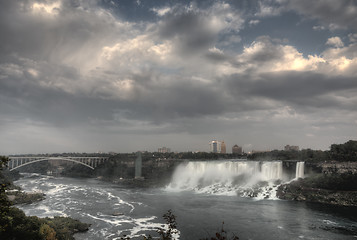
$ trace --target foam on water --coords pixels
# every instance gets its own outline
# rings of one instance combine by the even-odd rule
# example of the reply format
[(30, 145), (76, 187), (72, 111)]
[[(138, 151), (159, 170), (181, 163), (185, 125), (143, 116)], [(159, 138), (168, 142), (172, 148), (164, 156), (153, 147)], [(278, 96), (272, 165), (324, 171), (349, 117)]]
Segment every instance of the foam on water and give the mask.
[(134, 205), (123, 200), (120, 197), (116, 196), (115, 196), (109, 192), (107, 193), (109, 198), (114, 199), (112, 198), (117, 199), (118, 203), (114, 204), (114, 205), (118, 206), (122, 205), (126, 205), (130, 207), (131, 208), (130, 213), (134, 211), (135, 208)]
[[(165, 224), (153, 222), (158, 217), (154, 216), (139, 218), (134, 218), (127, 216), (110, 216), (97, 213), (97, 217), (88, 213), (87, 216), (92, 218), (106, 223), (111, 225), (120, 226), (125, 226), (125, 228), (120, 230), (117, 234), (109, 234), (108, 236), (108, 231), (102, 231), (101, 233), (103, 237), (107, 238), (116, 239), (120, 239), (124, 234), (131, 238), (135, 238), (145, 236), (144, 232), (150, 231), (154, 231), (160, 228), (167, 230), (169, 226)], [(175, 239), (179, 239), (179, 231), (174, 235)]]
[[(32, 191), (37, 190), (46, 193), (46, 199), (36, 204), (18, 206), (28, 215), (41, 217), (70, 216), (76, 218), (93, 219), (95, 223), (98, 221), (102, 222), (98, 230), (93, 226), (89, 229), (93, 234), (104, 239), (120, 239), (124, 234), (132, 238), (139, 238), (146, 233), (161, 228), (167, 229), (169, 225), (160, 223), (156, 216), (135, 217), (131, 215), (135, 210), (137, 206), (145, 207), (146, 205), (138, 201), (132, 202), (124, 200), (123, 196), (118, 196), (118, 193), (112, 189), (103, 188), (91, 185), (85, 183), (81, 185), (76, 182), (74, 183), (64, 178), (48, 178), (47, 176), (31, 175), (30, 177), (21, 179), (15, 182), (28, 191)], [(179, 233), (174, 237), (179, 240)], [(115, 213), (123, 214), (116, 217)], [(120, 191), (120, 193), (125, 195), (125, 191)], [(93, 213), (93, 208), (98, 211)]]
[(58, 216), (67, 217), (68, 215), (62, 210), (57, 210), (53, 208), (46, 205), (41, 204), (41, 205), (34, 206), (31, 208), (22, 208), (26, 215), (32, 216), (45, 217), (51, 217)]

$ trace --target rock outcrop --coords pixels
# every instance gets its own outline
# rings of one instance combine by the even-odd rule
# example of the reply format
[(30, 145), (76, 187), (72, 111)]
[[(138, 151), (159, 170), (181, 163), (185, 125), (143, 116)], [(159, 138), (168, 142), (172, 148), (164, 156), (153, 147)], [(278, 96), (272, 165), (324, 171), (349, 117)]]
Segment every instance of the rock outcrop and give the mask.
[[(277, 192), (277, 197), (281, 199), (299, 201), (304, 201), (318, 203), (337, 205), (344, 206), (357, 206), (357, 192), (354, 186), (354, 181), (356, 181), (357, 175), (347, 174), (334, 174), (332, 175), (321, 175), (316, 177), (312, 177), (304, 179), (300, 179), (292, 182), (288, 184), (284, 184), (279, 186)], [(334, 182), (334, 184), (329, 185), (330, 182)]]

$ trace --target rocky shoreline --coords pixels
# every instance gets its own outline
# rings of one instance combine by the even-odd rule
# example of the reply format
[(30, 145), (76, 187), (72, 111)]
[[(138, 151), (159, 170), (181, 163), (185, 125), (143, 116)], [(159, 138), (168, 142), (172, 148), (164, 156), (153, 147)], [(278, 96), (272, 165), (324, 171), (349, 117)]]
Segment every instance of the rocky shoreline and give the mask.
[(291, 183), (280, 185), (277, 190), (277, 197), (284, 200), (301, 201), (316, 203), (344, 206), (353, 207), (357, 207), (357, 174), (351, 173), (335, 173), (320, 174), (290, 182)]
[(357, 191), (343, 191), (331, 190), (316, 188), (312, 188), (307, 186), (303, 184), (303, 180), (299, 180), (288, 184), (284, 184), (278, 187), (277, 196), (279, 199), (297, 201), (303, 201), (317, 203), (336, 205), (343, 206), (352, 206), (357, 207)]
[(7, 192), (7, 196), (9, 200), (13, 205), (24, 204), (30, 204), (32, 203), (41, 201), (45, 199), (45, 194), (43, 193), (35, 193), (37, 192), (29, 193), (25, 192), (15, 189), (17, 190), (11, 190)]

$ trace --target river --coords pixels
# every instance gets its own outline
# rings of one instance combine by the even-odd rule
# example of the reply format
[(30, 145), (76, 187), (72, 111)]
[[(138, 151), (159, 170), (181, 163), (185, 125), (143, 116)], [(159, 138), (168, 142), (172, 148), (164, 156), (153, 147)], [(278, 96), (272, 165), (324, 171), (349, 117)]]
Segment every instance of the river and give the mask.
[[(230, 163), (226, 163), (223, 167), (216, 163), (207, 164), (198, 162), (179, 167), (173, 177), (171, 184), (165, 188), (153, 188), (149, 189), (129, 188), (93, 179), (79, 179), (27, 174), (15, 183), (27, 191), (40, 191), (46, 194), (46, 199), (38, 203), (18, 206), (27, 214), (41, 217), (68, 216), (91, 224), (90, 231), (74, 235), (76, 239), (91, 239), (95, 240), (112, 239), (119, 239), (124, 233), (134, 238), (147, 233), (154, 235), (153, 231), (158, 227), (164, 227), (162, 216), (170, 208), (177, 218), (179, 233), (177, 237), (182, 240), (209, 238), (219, 231), (224, 221), (224, 229), (230, 234), (234, 234), (241, 239), (271, 240), (288, 239), (341, 239), (345, 240), (357, 238), (351, 233), (357, 230), (357, 210), (353, 208), (334, 207), (315, 204), (277, 200), (272, 195), (267, 199), (259, 195), (255, 198), (245, 197), (237, 193), (241, 187), (232, 187), (232, 181), (236, 185), (237, 178), (233, 174), (240, 171), (237, 166), (233, 173), (231, 169), (235, 167)], [(283, 178), (279, 163), (259, 167), (262, 173), (255, 173), (255, 176), (275, 178)], [(256, 170), (255, 165), (242, 165), (245, 173)], [(253, 180), (249, 177), (245, 177), (245, 185)], [(275, 186), (269, 184), (269, 188), (272, 192)], [(221, 176), (220, 182), (217, 183), (217, 176)]]

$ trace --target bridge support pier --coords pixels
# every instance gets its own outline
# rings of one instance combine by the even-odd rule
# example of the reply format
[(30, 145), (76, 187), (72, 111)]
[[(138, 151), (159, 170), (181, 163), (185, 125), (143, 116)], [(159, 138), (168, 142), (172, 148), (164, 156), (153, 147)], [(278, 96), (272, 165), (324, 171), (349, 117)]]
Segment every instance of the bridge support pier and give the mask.
[(137, 152), (136, 155), (137, 157), (135, 161), (135, 179), (142, 179), (142, 159), (141, 152)]

